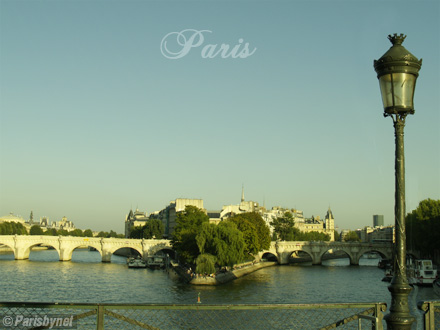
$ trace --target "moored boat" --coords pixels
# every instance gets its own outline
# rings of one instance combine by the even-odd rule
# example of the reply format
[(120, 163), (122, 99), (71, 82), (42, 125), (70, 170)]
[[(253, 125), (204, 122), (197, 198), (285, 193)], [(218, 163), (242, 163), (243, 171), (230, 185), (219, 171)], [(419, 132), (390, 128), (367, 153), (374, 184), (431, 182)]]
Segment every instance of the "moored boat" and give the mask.
[(407, 270), (408, 274), (407, 273), (408, 280), (410, 284), (431, 286), (437, 278), (437, 269), (435, 269), (433, 265), (432, 260), (424, 259), (416, 259), (414, 260), (410, 259), (407, 266)]
[(127, 264), (129, 268), (145, 268), (147, 267), (147, 263), (142, 258), (138, 257), (134, 258), (135, 257), (131, 257), (127, 259)]
[(152, 256), (148, 257), (147, 262), (147, 266), (150, 268), (155, 269), (164, 268), (168, 267), (169, 261), (169, 256), (162, 253), (159, 253)]

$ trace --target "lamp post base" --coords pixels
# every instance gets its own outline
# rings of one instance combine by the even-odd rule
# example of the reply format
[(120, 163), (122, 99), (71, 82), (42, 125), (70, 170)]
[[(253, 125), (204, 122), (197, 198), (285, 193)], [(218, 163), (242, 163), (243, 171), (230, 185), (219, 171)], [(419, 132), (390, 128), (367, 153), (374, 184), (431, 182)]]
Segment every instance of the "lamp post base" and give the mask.
[(393, 283), (387, 288), (391, 293), (392, 297), (392, 301), (390, 309), (390, 313), (384, 317), (387, 324), (387, 329), (396, 330), (410, 330), (411, 326), (415, 319), (410, 313), (408, 303), (408, 297), (412, 289), (407, 283)]

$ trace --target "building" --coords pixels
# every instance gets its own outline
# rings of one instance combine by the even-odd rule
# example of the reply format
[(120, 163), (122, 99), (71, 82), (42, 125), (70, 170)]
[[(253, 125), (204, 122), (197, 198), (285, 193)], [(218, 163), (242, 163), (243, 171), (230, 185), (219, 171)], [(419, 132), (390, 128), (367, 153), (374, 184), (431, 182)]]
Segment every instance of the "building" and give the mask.
[(41, 217), (38, 225), (45, 231), (48, 229), (63, 230), (65, 230), (69, 232), (75, 230), (76, 228), (73, 222), (67, 219), (67, 217), (63, 216), (61, 220), (59, 221), (50, 222), (48, 217)]
[(295, 226), (301, 231), (306, 233), (313, 231), (326, 234), (330, 236), (330, 241), (334, 241), (334, 229), (335, 231), (334, 222), (334, 217), (330, 208), (329, 207), (325, 217), (325, 220), (321, 220), (319, 215), (315, 218), (313, 215), (311, 219), (304, 219), (304, 221), (295, 221)]
[(321, 220), (319, 216), (310, 218), (304, 218), (303, 211), (295, 209), (291, 209), (279, 207), (274, 207), (268, 211), (260, 209), (260, 213), (268, 226), (269, 226), (272, 236), (273, 232), (273, 228), (270, 223), (277, 217), (282, 217), (284, 213), (289, 212), (292, 214), (295, 225), (296, 228), (302, 232), (308, 233), (309, 232), (317, 232), (326, 234), (330, 236), (330, 240), (334, 242), (334, 218), (331, 209), (329, 208), (325, 217), (325, 220)]
[(363, 242), (375, 243), (380, 242), (394, 242), (395, 236), (395, 230), (394, 226), (389, 226), (371, 227), (367, 226), (362, 229), (355, 230), (360, 238), (362, 243)]
[(384, 226), (384, 216), (382, 215), (373, 215), (373, 227), (377, 227)]
[(131, 231), (134, 227), (142, 226), (140, 227), (144, 226), (149, 219), (146, 212), (144, 213), (138, 210), (137, 208), (134, 212), (131, 208), (127, 216), (126, 214), (125, 221), (125, 236), (127, 239), (130, 235)]
[(221, 211), (220, 214), (220, 219), (223, 220), (233, 216), (237, 214), (240, 214), (250, 212), (260, 212), (262, 208), (261, 208), (257, 202), (249, 201), (245, 201), (244, 194), (244, 188), (242, 188), (241, 202), (237, 205), (229, 205), (223, 206)]
[(203, 199), (196, 199), (178, 198), (177, 200), (171, 201), (169, 205), (164, 208), (163, 210), (150, 214), (150, 218), (160, 219), (164, 225), (165, 231), (164, 236), (170, 238), (173, 234), (176, 223), (177, 213), (184, 211), (186, 206), (194, 206), (198, 208), (207, 213), (203, 206)]
[(20, 223), (23, 225), (25, 225), (26, 220), (21, 217), (22, 216), (14, 215), (12, 212), (8, 215), (7, 215), (0, 217), (0, 223), (5, 222), (11, 222)]
[(40, 217), (40, 221), (39, 223), (40, 227), (50, 227), (50, 223), (49, 218), (44, 216), (45, 217)]

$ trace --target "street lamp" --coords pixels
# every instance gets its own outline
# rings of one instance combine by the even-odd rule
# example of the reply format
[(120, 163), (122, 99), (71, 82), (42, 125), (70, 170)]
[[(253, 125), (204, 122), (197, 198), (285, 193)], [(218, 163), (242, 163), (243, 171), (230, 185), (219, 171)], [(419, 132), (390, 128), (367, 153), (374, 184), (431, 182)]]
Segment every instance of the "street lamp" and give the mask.
[(422, 61), (418, 59), (401, 45), (407, 36), (394, 34), (387, 37), (393, 45), (379, 60), (374, 60), (374, 66), (379, 81), (383, 104), (385, 117), (392, 116), (395, 132), (395, 142), (396, 146), (395, 153), (395, 241), (393, 253), (394, 276), (388, 289), (391, 293), (392, 299), (389, 314), (385, 316), (388, 329), (411, 329), (411, 325), (415, 319), (409, 312), (408, 297), (411, 290), (407, 279), (406, 268), (406, 241), (405, 218), (405, 180), (404, 157), (404, 129), (406, 116), (414, 113), (413, 99), (416, 82)]

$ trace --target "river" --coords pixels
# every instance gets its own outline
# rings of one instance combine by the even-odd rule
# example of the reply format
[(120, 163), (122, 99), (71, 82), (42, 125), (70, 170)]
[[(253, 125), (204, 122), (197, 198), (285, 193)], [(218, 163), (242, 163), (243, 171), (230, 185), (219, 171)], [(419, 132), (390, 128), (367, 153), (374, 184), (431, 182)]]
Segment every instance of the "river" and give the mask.
[[(362, 302), (386, 302), (390, 307), (391, 296), (387, 289), (389, 284), (381, 281), (384, 274), (377, 266), (378, 259), (361, 258), (360, 266), (350, 266), (348, 258), (336, 259), (324, 261), (322, 266), (314, 266), (310, 264), (279, 266), (265, 268), (229, 283), (219, 286), (192, 286), (181, 282), (173, 271), (167, 272), (161, 270), (139, 269), (129, 269), (126, 265), (125, 258), (113, 255), (111, 263), (102, 263), (100, 254), (86, 249), (76, 249), (70, 262), (59, 262), (56, 250), (31, 251), (29, 260), (15, 260), (12, 253), (0, 252), (0, 278), (1, 284), (0, 301), (49, 302), (116, 303), (134, 303), (191, 304), (196, 303), (199, 292), (202, 303), (211, 304), (275, 304)], [(410, 301), (413, 315), (419, 312), (414, 308), (417, 300), (439, 300), (431, 288), (418, 287), (411, 292)]]

